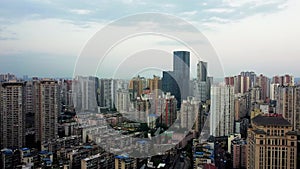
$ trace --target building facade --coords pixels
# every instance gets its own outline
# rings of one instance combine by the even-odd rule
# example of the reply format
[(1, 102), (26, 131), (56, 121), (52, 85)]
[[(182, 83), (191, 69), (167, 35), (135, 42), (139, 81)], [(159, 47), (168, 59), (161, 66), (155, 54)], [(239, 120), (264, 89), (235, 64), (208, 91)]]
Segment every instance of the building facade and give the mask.
[(259, 169), (263, 168), (270, 169), (278, 169), (276, 168), (285, 169), (296, 169), (297, 157), (297, 137), (296, 132), (293, 131), (290, 123), (281, 116), (266, 116), (258, 115), (252, 119), (252, 127), (248, 129), (248, 135), (247, 139), (248, 147), (248, 152), (247, 169)]
[(210, 121), (210, 135), (212, 135), (216, 137), (223, 136), (227, 136), (233, 133), (234, 129), (234, 87), (227, 85), (221, 85), (217, 86), (213, 86), (211, 89), (211, 100)]
[(0, 83), (0, 123), (0, 133), (1, 137), (0, 142), (1, 140), (0, 148), (14, 147), (21, 147), (25, 145), (25, 112), (26, 108), (25, 103), (25, 83), (21, 82), (13, 81), (15, 82), (8, 82)]

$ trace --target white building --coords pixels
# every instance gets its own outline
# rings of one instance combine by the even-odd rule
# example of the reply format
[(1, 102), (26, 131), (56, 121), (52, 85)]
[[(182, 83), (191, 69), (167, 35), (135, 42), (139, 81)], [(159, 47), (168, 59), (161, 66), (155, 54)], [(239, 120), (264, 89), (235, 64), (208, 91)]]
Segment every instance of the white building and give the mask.
[(210, 119), (210, 135), (216, 136), (227, 136), (233, 133), (234, 127), (234, 87), (230, 86), (221, 85), (217, 86), (212, 86), (211, 91), (211, 98)]
[(199, 128), (199, 126), (198, 115), (200, 114), (199, 110), (200, 111), (201, 102), (197, 99), (194, 97), (188, 97), (188, 99), (183, 101), (181, 105), (180, 113), (181, 121), (181, 126), (182, 128), (191, 129), (195, 123), (195, 128), (198, 132)]

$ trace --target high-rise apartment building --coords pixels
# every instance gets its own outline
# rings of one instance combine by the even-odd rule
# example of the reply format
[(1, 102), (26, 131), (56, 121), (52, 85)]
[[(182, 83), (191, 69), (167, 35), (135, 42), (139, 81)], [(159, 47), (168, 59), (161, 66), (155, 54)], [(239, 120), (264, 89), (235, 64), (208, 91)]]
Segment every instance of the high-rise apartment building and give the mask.
[(262, 100), (264, 100), (268, 98), (270, 98), (270, 79), (267, 77), (261, 74), (261, 75), (256, 78), (256, 85), (260, 87), (261, 87), (261, 96)]
[(294, 77), (290, 75), (287, 74), (283, 76), (274, 76), (272, 79), (272, 83), (275, 84), (279, 84), (281, 86), (293, 86), (295, 85), (294, 81)]
[(54, 80), (48, 79), (43, 79), (36, 83), (38, 83), (35, 89), (36, 100), (35, 105), (35, 140), (44, 143), (56, 138), (57, 138), (58, 127), (57, 124), (58, 116), (61, 110), (60, 103), (60, 92), (58, 82)]
[(129, 85), (129, 90), (131, 93), (131, 100), (136, 100), (137, 98), (138, 97), (142, 95), (143, 89), (147, 87), (147, 82), (145, 78), (143, 77), (137, 76), (130, 80)]
[(137, 168), (137, 159), (130, 158), (126, 155), (117, 155), (119, 156), (115, 156), (115, 169), (128, 169)]
[(160, 77), (155, 76), (154, 75), (152, 79), (148, 79), (148, 86), (151, 93), (154, 93), (156, 98), (160, 95), (160, 90), (162, 90), (162, 81)]
[(233, 169), (246, 169), (247, 167), (247, 145), (246, 140), (239, 139), (235, 139), (231, 141), (231, 153), (233, 165)]
[(177, 117), (177, 111), (176, 107), (177, 105), (177, 101), (175, 97), (169, 93), (165, 93), (167, 94), (163, 94), (162, 97), (158, 98), (158, 99), (155, 104), (155, 114), (160, 115), (159, 118), (159, 123), (162, 124), (163, 124), (168, 127), (172, 125), (175, 121)]
[(256, 76), (255, 72), (251, 71), (247, 71), (245, 72), (241, 72), (240, 75), (244, 77), (249, 77), (250, 84), (248, 85), (250, 85), (249, 88), (251, 88), (255, 86), (256, 82)]
[(297, 134), (293, 131), (290, 123), (281, 116), (264, 116), (258, 115), (252, 119), (251, 125), (253, 126), (248, 129), (248, 135), (247, 140), (248, 146), (248, 150), (247, 157), (248, 155), (247, 166), (248, 169), (262, 169), (260, 168), (269, 169), (276, 169), (280, 168), (291, 169), (296, 169), (297, 155)]
[(277, 89), (277, 94), (275, 98), (276, 98), (277, 102), (276, 113), (281, 114), (282, 114), (284, 118), (288, 120), (291, 124), (294, 131), (295, 130), (300, 131), (300, 86), (279, 86)]
[(99, 103), (99, 99), (97, 96), (97, 90), (99, 87), (98, 78), (94, 77), (77, 76), (73, 81), (72, 88), (73, 102), (75, 109), (76, 107), (77, 112), (81, 112), (88, 111), (93, 112), (98, 110), (97, 108)]
[(7, 73), (9, 74), (0, 74), (0, 82), (7, 82), (11, 80), (17, 80), (17, 77), (13, 74)]
[(8, 82), (0, 83), (0, 139), (1, 143), (0, 144), (0, 148), (15, 147), (19, 148), (25, 145), (25, 111), (26, 109), (24, 100), (25, 94), (25, 87), (24, 89), (25, 84), (22, 82), (13, 81), (15, 82)]
[(67, 109), (71, 111), (72, 111), (74, 107), (72, 95), (72, 80), (63, 80), (65, 79), (61, 80), (59, 85), (61, 86), (61, 102), (65, 105), (65, 109)]
[(148, 84), (150, 91), (157, 90), (159, 89), (160, 91), (161, 87), (161, 81), (160, 77), (156, 76), (152, 76), (154, 77), (152, 79), (148, 79)]
[(119, 89), (116, 94), (117, 94), (116, 105), (116, 107), (117, 111), (122, 113), (123, 112), (129, 112), (130, 108), (130, 94), (128, 90), (126, 89)]
[(236, 94), (240, 93), (243, 94), (247, 92), (256, 85), (256, 74), (253, 72), (241, 72), (240, 75), (235, 76), (231, 77), (225, 77), (225, 84), (227, 85), (234, 86), (234, 93)]
[(113, 96), (114, 95), (113, 91), (113, 79), (99, 79), (98, 100), (99, 106), (102, 107), (108, 108), (112, 108), (114, 107)]
[(181, 107), (180, 113), (181, 123), (181, 127), (186, 129), (190, 129), (192, 128), (195, 123), (196, 125), (197, 131), (199, 131), (199, 123), (197, 118), (200, 113), (200, 107), (201, 105), (199, 100), (194, 97), (188, 97), (188, 99), (187, 100), (183, 100)]
[(200, 99), (200, 101), (204, 102), (209, 99), (210, 95), (209, 90), (210, 92), (209, 88), (210, 84), (206, 81), (200, 81), (196, 79), (195, 79), (191, 81), (191, 87), (190, 85), (191, 95), (193, 96), (199, 99)]
[(234, 129), (234, 87), (226, 85), (221, 85), (217, 86), (212, 86), (211, 91), (211, 97), (210, 118), (210, 134), (216, 137), (221, 136), (228, 136), (228, 135), (233, 133)]

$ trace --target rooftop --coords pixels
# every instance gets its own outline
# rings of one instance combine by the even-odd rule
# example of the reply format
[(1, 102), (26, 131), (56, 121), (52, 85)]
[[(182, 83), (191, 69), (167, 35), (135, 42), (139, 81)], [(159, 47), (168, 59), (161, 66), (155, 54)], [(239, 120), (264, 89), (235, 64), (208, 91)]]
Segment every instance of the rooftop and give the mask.
[(291, 126), (291, 125), (287, 120), (280, 116), (265, 116), (259, 115), (255, 117), (252, 120), (253, 123), (257, 125), (268, 126)]
[(265, 134), (267, 133), (263, 130), (258, 129), (253, 131), (257, 134)]

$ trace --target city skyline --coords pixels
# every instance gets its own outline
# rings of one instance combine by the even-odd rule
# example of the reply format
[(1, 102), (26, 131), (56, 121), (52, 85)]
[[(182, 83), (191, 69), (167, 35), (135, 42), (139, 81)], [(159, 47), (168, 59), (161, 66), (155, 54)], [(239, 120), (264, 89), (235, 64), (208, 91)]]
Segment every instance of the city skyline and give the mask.
[(0, 6), (0, 169), (28, 168), (94, 169), (98, 168), (113, 169), (175, 168), (188, 169), (220, 169), (299, 168), (300, 160), (300, 61), (299, 52), (300, 23), (296, 19), (300, 14), (300, 0), (193, 0), (189, 1), (169, 0), (164, 1), (152, 0), (104, 0), (96, 1), (74, 0), (1, 0)]
[[(53, 1), (36, 1), (18, 2), (4, 1), (1, 6), (1, 29), (0, 46), (1, 67), (0, 72), (11, 72), (18, 75), (25, 74), (33, 76), (62, 77), (71, 77), (77, 57), (86, 42), (100, 29), (108, 23), (121, 17), (143, 12), (167, 12), (172, 15), (183, 18), (197, 27), (210, 41), (218, 54), (224, 69), (225, 76), (247, 69), (255, 69), (259, 74), (263, 72), (268, 76), (275, 74), (292, 74), (296, 77), (300, 76), (297, 64), (298, 60), (298, 49), (295, 45), (299, 34), (299, 24), (290, 19), (299, 13), (299, 2), (295, 0), (276, 0), (261, 2), (256, 0), (232, 1), (194, 2), (188, 3), (170, 2), (160, 5), (153, 1), (149, 2), (133, 1), (118, 1), (109, 3), (102, 1), (95, 4), (79, 1), (73, 3)], [(152, 45), (168, 49), (177, 49), (178, 44), (161, 39), (150, 41)], [(150, 44), (141, 42), (141, 48)], [(135, 44), (134, 40), (128, 44)], [(268, 66), (262, 63), (269, 62)]]

